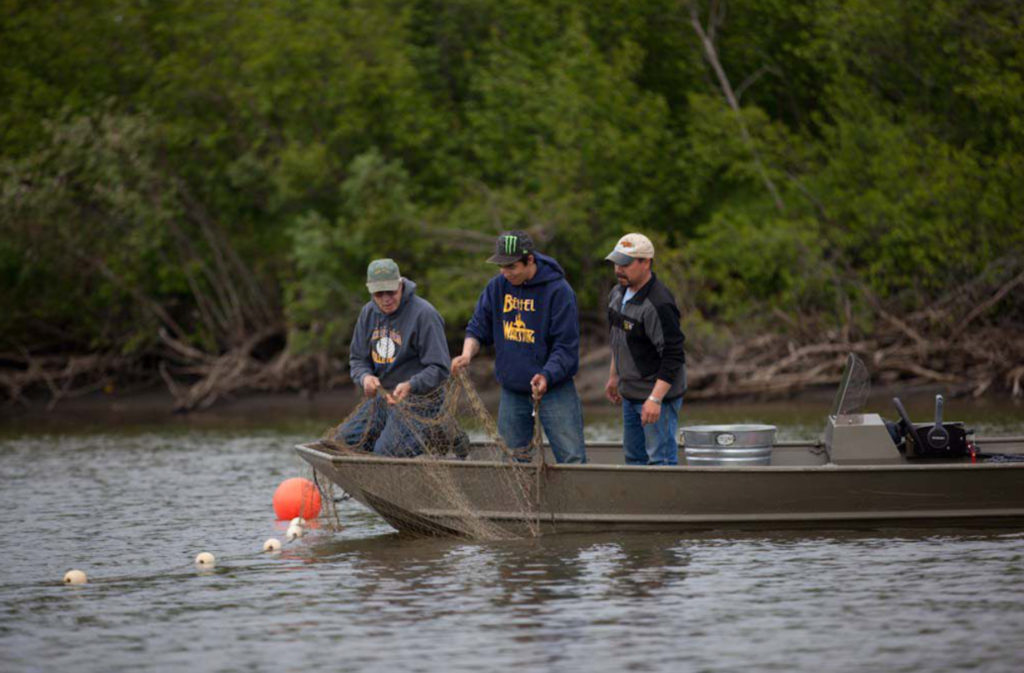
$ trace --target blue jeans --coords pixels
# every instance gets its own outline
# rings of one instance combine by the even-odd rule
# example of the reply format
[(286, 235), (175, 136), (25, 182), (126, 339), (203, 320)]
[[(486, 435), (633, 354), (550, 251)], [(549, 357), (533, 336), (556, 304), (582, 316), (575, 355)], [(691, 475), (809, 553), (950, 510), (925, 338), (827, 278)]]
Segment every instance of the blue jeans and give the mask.
[[(569, 380), (547, 391), (541, 399), (539, 413), (542, 426), (558, 463), (586, 463), (586, 458), (583, 434), (582, 407), (573, 381)], [(528, 446), (532, 440), (534, 425), (532, 396), (527, 393), (519, 393), (502, 387), (498, 418), (498, 429), (501, 436), (510, 449), (522, 449)]]
[(403, 416), (393, 411), (382, 397), (365, 400), (353, 416), (339, 428), (335, 435), (335, 439), (348, 445), (383, 456), (402, 457), (413, 457), (423, 453), (424, 443), (429, 443), (432, 439), (430, 430), (407, 416)]
[(676, 436), (678, 427), (678, 417), (683, 398), (680, 396), (670, 401), (665, 399), (662, 404), (661, 413), (657, 422), (652, 424), (642, 425), (641, 420), (642, 401), (632, 401), (624, 399), (622, 403), (623, 415), (623, 444), (625, 452), (626, 463), (630, 465), (678, 465), (678, 444)]

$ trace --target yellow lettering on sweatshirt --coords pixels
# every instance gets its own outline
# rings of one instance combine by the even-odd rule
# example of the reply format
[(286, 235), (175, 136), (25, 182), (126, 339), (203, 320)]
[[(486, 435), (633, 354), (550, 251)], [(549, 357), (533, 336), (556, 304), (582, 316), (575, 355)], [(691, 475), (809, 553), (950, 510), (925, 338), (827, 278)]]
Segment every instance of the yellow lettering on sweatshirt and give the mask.
[(535, 300), (532, 298), (524, 298), (516, 297), (507, 293), (504, 297), (503, 313), (515, 311), (520, 311), (535, 312)]
[(509, 341), (531, 344), (535, 342), (535, 331), (526, 327), (521, 315), (517, 313), (515, 321), (503, 321), (503, 330), (505, 339)]

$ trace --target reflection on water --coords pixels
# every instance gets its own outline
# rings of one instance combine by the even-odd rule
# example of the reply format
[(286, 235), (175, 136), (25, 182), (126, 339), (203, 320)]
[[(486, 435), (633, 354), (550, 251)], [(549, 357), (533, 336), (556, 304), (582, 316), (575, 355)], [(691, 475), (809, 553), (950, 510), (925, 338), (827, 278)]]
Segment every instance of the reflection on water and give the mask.
[[(326, 395), (303, 401), (273, 396), (261, 402), (223, 406), (197, 414), (170, 417), (168, 402), (157, 402), (138, 408), (122, 408), (117, 402), (106, 406), (60, 409), (46, 416), (39, 413), (0, 419), (0, 438), (40, 432), (56, 433), (135, 434), (155, 431), (164, 436), (206, 431), (230, 432), (246, 436), (259, 431), (293, 434), (307, 438), (320, 436), (352, 410), (359, 399), (345, 395)], [(778, 440), (815, 439), (821, 435), (831, 401), (831, 390), (822, 390), (817, 393), (768, 402), (684, 402), (678, 425), (757, 424), (776, 425)], [(946, 398), (945, 421), (962, 421), (980, 434), (1024, 434), (1024, 401), (1002, 397), (986, 397), (978, 399)], [(622, 411), (605, 402), (584, 406), (584, 431), (589, 442), (622, 439)], [(934, 418), (934, 392), (902, 393), (901, 398), (912, 420), (924, 422)], [(878, 394), (868, 398), (863, 411), (877, 413), (890, 420), (898, 419), (891, 395)], [(482, 436), (479, 419), (467, 418), (461, 420), (473, 436)]]
[[(155, 431), (163, 435), (211, 431), (248, 435), (255, 431), (269, 431), (317, 438), (352, 411), (360, 398), (349, 395), (331, 393), (307, 399), (274, 397), (250, 399), (236, 404), (228, 403), (200, 413), (175, 416), (169, 415), (170, 401), (159, 398), (130, 405), (114, 401), (107, 403), (93, 401), (76, 408), (73, 401), (48, 414), (40, 411), (12, 417), (0, 417), (0, 438), (25, 434), (52, 433), (136, 434)], [(770, 424), (779, 427), (778, 439), (785, 441), (815, 439), (822, 433), (834, 390), (822, 390), (795, 398), (766, 401), (685, 401), (680, 414), (679, 426), (715, 424)], [(946, 398), (945, 421), (963, 421), (980, 434), (1024, 434), (1024, 401), (999, 396), (978, 399)], [(585, 434), (589, 442), (621, 439), (621, 410), (605, 401), (584, 405)], [(914, 421), (926, 422), (934, 417), (934, 390), (901, 394), (902, 401)], [(865, 404), (864, 411), (878, 413), (891, 420), (898, 419), (891, 394), (875, 394)], [(467, 418), (462, 421), (472, 430), (481, 426), (476, 419)], [(491, 413), (496, 412), (496, 402), (492, 402)]]
[[(21, 435), (0, 441), (0, 534), (6, 542), (0, 573), (0, 649), (4, 671), (269, 670), (437, 671), (522, 670), (770, 670), (1022, 670), (1024, 654), (1019, 642), (1024, 616), (1024, 533), (1000, 531), (745, 533), (573, 535), (488, 543), (399, 537), (378, 517), (350, 500), (339, 503), (343, 529), (321, 526), (275, 555), (258, 551), (267, 536), (283, 537), (285, 523), (273, 521), (270, 496), (282, 479), (308, 473), (290, 446), (307, 435), (274, 429), (190, 430), (152, 428), (119, 434)], [(89, 585), (64, 587), (59, 580), (71, 566), (88, 572)], [(198, 572), (191, 561), (200, 550), (218, 556), (215, 570)], [(770, 412), (754, 410), (757, 420), (771, 422)], [(784, 430), (799, 435), (801, 426), (789, 424)]]

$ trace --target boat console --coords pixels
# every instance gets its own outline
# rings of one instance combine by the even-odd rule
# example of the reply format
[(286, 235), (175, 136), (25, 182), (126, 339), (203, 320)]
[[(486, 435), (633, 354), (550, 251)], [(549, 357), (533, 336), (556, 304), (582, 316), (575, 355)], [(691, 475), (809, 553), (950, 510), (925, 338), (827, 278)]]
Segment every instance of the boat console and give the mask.
[(893, 464), (922, 459), (959, 460), (970, 456), (973, 449), (968, 437), (970, 433), (961, 422), (943, 422), (943, 395), (936, 395), (935, 419), (933, 423), (913, 423), (898, 397), (892, 399), (901, 419), (898, 423), (887, 422), (878, 414), (859, 413), (868, 396), (870, 381), (865, 365), (854, 355), (850, 354), (825, 430), (825, 444), (829, 462), (836, 464)]
[(863, 414), (849, 414), (829, 415), (825, 430), (825, 444), (829, 462), (842, 465), (865, 464), (891, 464), (906, 463), (906, 458), (900, 452), (890, 433), (886, 423), (878, 413)]

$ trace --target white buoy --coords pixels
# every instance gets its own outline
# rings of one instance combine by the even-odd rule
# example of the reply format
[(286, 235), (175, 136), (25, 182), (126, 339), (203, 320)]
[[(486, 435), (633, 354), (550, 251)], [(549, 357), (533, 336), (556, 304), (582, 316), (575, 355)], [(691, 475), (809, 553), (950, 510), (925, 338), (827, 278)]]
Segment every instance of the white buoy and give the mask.
[(263, 547), (263, 552), (273, 552), (280, 551), (282, 546), (280, 541), (275, 538), (269, 538), (264, 542)]
[(292, 524), (294, 525), (290, 525), (286, 532), (286, 539), (290, 542), (298, 538), (303, 536), (304, 530), (301, 526)]
[(195, 564), (204, 568), (213, 568), (215, 565), (215, 559), (214, 555), (208, 552), (200, 552), (195, 559)]
[(293, 526), (297, 526), (304, 527), (307, 522), (303, 517), (296, 517), (291, 520), (290, 525)]
[(87, 581), (87, 576), (82, 570), (72, 569), (65, 574), (63, 580), (65, 584), (85, 584)]

